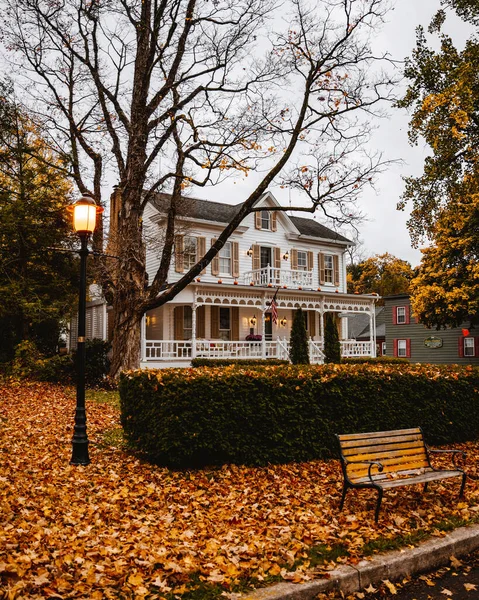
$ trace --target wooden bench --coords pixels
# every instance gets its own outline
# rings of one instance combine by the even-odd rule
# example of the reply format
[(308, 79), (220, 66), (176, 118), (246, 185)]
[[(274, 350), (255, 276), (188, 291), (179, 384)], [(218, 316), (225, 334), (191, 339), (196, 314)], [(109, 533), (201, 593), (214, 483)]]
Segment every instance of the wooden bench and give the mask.
[[(423, 484), (425, 492), (429, 482), (454, 477), (463, 477), (459, 496), (463, 495), (466, 478), (466, 473), (455, 464), (456, 455), (460, 454), (465, 458), (465, 453), (458, 450), (430, 450), (425, 443), (421, 428), (342, 435), (337, 435), (340, 451), (341, 464), (344, 478), (340, 510), (342, 510), (348, 488), (374, 488), (379, 492), (375, 514), (375, 519), (377, 523), (384, 490), (408, 485)], [(430, 453), (452, 453), (455, 470), (437, 470), (432, 467), (429, 456)]]

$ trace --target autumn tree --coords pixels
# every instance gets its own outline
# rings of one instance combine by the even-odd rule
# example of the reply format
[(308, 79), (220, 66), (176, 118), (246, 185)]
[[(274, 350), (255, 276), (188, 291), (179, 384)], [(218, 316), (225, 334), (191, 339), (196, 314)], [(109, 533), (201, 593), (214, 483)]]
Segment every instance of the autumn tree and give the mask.
[(50, 152), (41, 134), (26, 115), (17, 106), (12, 90), (7, 85), (1, 85), (0, 90), (0, 316), (1, 357), (3, 361), (12, 358), (14, 346), (22, 340), (31, 339), (40, 345), (42, 350), (51, 351), (57, 344), (62, 319), (70, 315), (76, 289), (77, 271), (72, 253), (50, 251), (52, 247), (67, 247), (72, 232), (66, 216), (65, 206), (71, 202), (71, 185), (61, 170), (62, 166)]
[[(408, 202), (412, 203), (412, 213), (408, 224), (414, 245), (425, 238), (432, 242), (432, 246), (424, 250), (419, 275), (414, 280), (411, 291), (414, 310), (421, 322), (431, 326), (441, 327), (458, 324), (465, 319), (477, 319), (476, 292), (478, 235), (475, 193), (479, 179), (479, 83), (477, 77), (479, 66), (479, 44), (474, 37), (467, 41), (463, 50), (458, 50), (452, 39), (440, 30), (448, 13), (441, 9), (436, 15), (428, 30), (440, 40), (440, 49), (436, 51), (429, 47), (424, 29), (418, 28), (416, 49), (407, 65), (406, 72), (411, 84), (399, 105), (412, 110), (409, 135), (411, 142), (416, 144), (422, 137), (432, 151), (425, 161), (422, 176), (407, 178), (405, 191), (399, 208), (403, 208)], [(479, 11), (477, 4), (463, 0), (447, 0), (442, 5), (456, 10), (457, 14), (477, 26)]]
[[(3, 33), (6, 44), (27, 75), (27, 88), (34, 96), (38, 116), (52, 131), (51, 143), (70, 160), (73, 177), (81, 193), (90, 192), (101, 203), (101, 184), (109, 168), (118, 183), (110, 217), (109, 250), (120, 258), (111, 264), (104, 288), (114, 307), (112, 374), (139, 364), (141, 315), (173, 299), (209, 263), (272, 183), (280, 183), (302, 193), (310, 202), (297, 210), (318, 211), (345, 224), (356, 218), (355, 201), (383, 164), (379, 155), (368, 155), (366, 145), (371, 127), (368, 121), (381, 101), (388, 97), (393, 83), (375, 64), (388, 58), (372, 54), (368, 42), (387, 10), (388, 0), (317, 0), (310, 2), (291, 0), (281, 4), (288, 27), (275, 33), (270, 26), (278, 8), (272, 0), (131, 0), (52, 2), (45, 0), (3, 0)], [(245, 177), (252, 168), (264, 174), (257, 186), (245, 187), (244, 199), (235, 216), (202, 259), (171, 286), (166, 286), (175, 232), (177, 206), (187, 189), (218, 183), (232, 173)], [(158, 273), (145, 285), (145, 242), (142, 219), (145, 207), (159, 190), (171, 194)]]
[(353, 263), (347, 266), (347, 281), (349, 293), (368, 294), (375, 293), (382, 297), (395, 294), (408, 293), (411, 279), (414, 273), (409, 263), (388, 253), (375, 255), (358, 263)]

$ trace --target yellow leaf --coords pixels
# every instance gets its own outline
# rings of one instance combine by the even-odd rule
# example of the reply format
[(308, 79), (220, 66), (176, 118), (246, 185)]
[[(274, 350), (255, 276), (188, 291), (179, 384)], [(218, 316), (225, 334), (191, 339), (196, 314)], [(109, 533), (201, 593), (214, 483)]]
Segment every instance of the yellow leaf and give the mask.
[(441, 589), (441, 594), (443, 594), (449, 597), (452, 596), (453, 596), (453, 592), (445, 588), (444, 587), (442, 591)]
[(467, 591), (476, 591), (477, 587), (475, 584), (465, 583), (464, 582), (464, 587), (466, 590)]
[(140, 573), (136, 573), (131, 575), (128, 577), (128, 583), (136, 587), (142, 585), (143, 583), (143, 578), (141, 574)]
[(383, 580), (383, 582), (387, 587), (392, 595), (396, 595), (397, 594), (397, 590), (394, 584), (392, 583), (388, 580)]
[(463, 563), (454, 556), (451, 556), (450, 559), (451, 564), (454, 568), (458, 568), (462, 566)]

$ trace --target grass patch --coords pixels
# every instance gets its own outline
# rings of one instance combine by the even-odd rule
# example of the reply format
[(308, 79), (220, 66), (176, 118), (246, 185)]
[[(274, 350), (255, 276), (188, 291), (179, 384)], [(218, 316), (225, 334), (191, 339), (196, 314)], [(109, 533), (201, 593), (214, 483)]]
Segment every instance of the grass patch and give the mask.
[(124, 433), (122, 427), (119, 427), (107, 430), (103, 433), (99, 446), (104, 448), (107, 447), (112, 447), (126, 449), (128, 444), (124, 437)]
[(119, 409), (119, 392), (115, 390), (88, 389), (87, 389), (85, 394), (86, 398), (86, 401), (91, 401), (98, 404), (102, 404), (105, 403)]
[(308, 558), (311, 568), (325, 563), (326, 562), (337, 561), (338, 558), (348, 557), (349, 553), (346, 547), (341, 544), (331, 546), (320, 544), (312, 547), (308, 553)]

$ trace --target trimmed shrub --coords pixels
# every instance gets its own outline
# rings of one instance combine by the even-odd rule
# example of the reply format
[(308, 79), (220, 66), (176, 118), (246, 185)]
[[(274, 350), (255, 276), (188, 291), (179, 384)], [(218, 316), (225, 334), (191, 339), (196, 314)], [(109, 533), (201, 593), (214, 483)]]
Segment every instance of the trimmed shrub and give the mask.
[(231, 366), (235, 365), (240, 367), (251, 366), (263, 366), (267, 365), (272, 366), (276, 366), (289, 364), (289, 362), (285, 360), (275, 359), (220, 359), (196, 358), (191, 361), (192, 367), (208, 367)]
[(123, 374), (120, 379), (121, 420), (129, 442), (159, 464), (177, 468), (188, 468), (229, 463), (259, 465), (325, 458), (337, 455), (337, 442), (334, 434), (386, 430), (422, 426), (428, 443), (441, 444), (477, 439), (479, 432), (479, 369), (471, 367), (408, 365), (367, 365), (286, 366), (254, 368), (227, 367), (223, 368), (141, 370)]
[(324, 336), (324, 347), (325, 363), (335, 363), (339, 364), (341, 361), (341, 353), (338, 330), (334, 319), (332, 313), (326, 313)]
[(309, 364), (308, 340), (304, 316), (302, 309), (298, 308), (294, 314), (290, 339), (290, 359), (293, 364)]
[(400, 357), (379, 356), (381, 357), (346, 357), (341, 359), (341, 363), (348, 364), (410, 364), (409, 359)]

